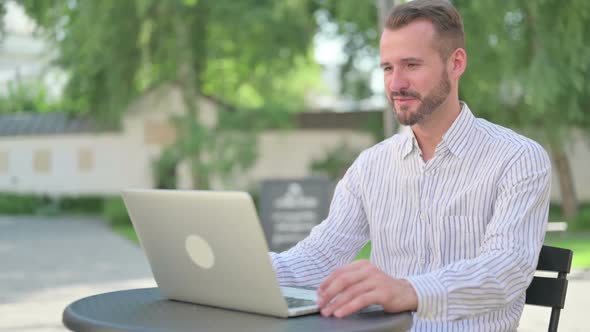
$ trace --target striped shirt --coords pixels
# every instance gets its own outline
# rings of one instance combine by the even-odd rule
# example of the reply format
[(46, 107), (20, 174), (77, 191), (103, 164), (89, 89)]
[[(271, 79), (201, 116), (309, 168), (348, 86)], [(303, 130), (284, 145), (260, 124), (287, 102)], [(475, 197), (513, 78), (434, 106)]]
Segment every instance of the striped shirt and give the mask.
[(437, 146), (433, 158), (424, 163), (414, 133), (398, 134), (362, 152), (337, 185), (327, 218), (312, 230), (309, 236), (288, 251), (269, 254), (281, 285), (318, 286), (334, 269), (350, 263), (367, 240), (372, 242), (371, 262), (393, 277), (407, 279), (414, 287), (418, 297), (418, 307), (414, 315), (413, 331), (516, 331), (524, 305), (526, 288), (532, 280), (545, 233), (549, 205), (550, 183), (550, 161), (546, 152), (540, 145), (510, 130), (475, 117), (466, 104), (462, 103), (462, 111)]

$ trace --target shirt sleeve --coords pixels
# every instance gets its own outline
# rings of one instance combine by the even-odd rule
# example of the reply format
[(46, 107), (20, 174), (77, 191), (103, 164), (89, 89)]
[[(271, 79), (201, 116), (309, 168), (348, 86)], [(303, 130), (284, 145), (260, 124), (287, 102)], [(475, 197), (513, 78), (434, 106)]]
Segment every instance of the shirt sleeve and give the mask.
[(417, 316), (423, 319), (436, 320), (456, 320), (502, 308), (524, 294), (534, 275), (546, 228), (549, 207), (551, 164), (546, 152), (536, 144), (528, 148), (509, 165), (499, 181), (498, 193), (492, 217), (486, 228), (484, 240), (478, 256), (472, 259), (462, 260), (446, 266), (439, 270), (406, 278), (413, 286), (416, 291), (418, 299)]
[(328, 217), (320, 224), (313, 228), (309, 236), (287, 251), (280, 253), (270, 253), (271, 261), (280, 284), (294, 286), (310, 286), (317, 287), (333, 270), (350, 262), (369, 239), (369, 229), (365, 212), (362, 202), (361, 187), (359, 169), (359, 157), (348, 170), (336, 186)]

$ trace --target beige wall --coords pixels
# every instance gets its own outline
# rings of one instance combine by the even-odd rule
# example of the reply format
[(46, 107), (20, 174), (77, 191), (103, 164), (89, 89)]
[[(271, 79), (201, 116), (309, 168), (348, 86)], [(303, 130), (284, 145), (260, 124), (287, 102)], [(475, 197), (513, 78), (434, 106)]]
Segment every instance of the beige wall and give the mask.
[[(118, 133), (34, 136), (0, 137), (0, 192), (27, 192), (57, 194), (118, 194), (123, 188), (153, 188), (152, 164), (159, 156), (163, 146), (169, 143), (174, 134), (168, 121), (171, 115), (182, 115), (183, 105), (179, 92), (171, 86), (164, 86), (137, 100), (130, 108), (123, 120), (123, 131)], [(372, 145), (374, 140), (368, 133), (354, 130), (330, 129), (298, 129), (286, 131), (269, 130), (260, 134), (258, 144), (258, 158), (253, 168), (244, 172), (239, 172), (225, 181), (213, 178), (212, 187), (218, 189), (256, 189), (261, 180), (276, 178), (295, 178), (309, 176), (311, 161), (320, 158), (343, 143), (359, 151)], [(590, 201), (590, 143), (578, 133), (574, 143), (568, 149), (579, 200)], [(200, 108), (201, 120), (213, 127), (217, 119), (211, 103), (203, 102)], [(185, 163), (179, 167), (181, 188), (190, 188), (189, 166)], [(559, 190), (557, 175), (554, 170), (552, 188), (552, 200), (559, 200)]]
[[(177, 90), (169, 86), (155, 90), (133, 103), (123, 119), (123, 130), (119, 133), (0, 137), (0, 191), (62, 195), (95, 194), (117, 194), (124, 188), (153, 188), (152, 164), (159, 156), (163, 147), (170, 143), (175, 134), (169, 122), (170, 116), (183, 114), (183, 103)], [(367, 133), (351, 130), (293, 130), (289, 131), (271, 130), (260, 134), (258, 145), (258, 159), (253, 168), (226, 181), (214, 179), (211, 186), (218, 189), (246, 189), (255, 188), (260, 180), (275, 178), (291, 178), (308, 176), (311, 162), (343, 143), (359, 150), (372, 145), (372, 138)], [(210, 103), (204, 102), (200, 105), (201, 120), (212, 127), (216, 121), (215, 111)], [(190, 178), (187, 165), (183, 164), (180, 168), (181, 174), (180, 188), (190, 188)]]
[[(9, 138), (0, 138), (0, 147), (6, 166), (0, 176), (0, 191), (60, 195), (99, 194), (117, 194), (124, 188), (149, 188), (153, 187), (151, 163), (159, 154), (161, 147), (144, 143), (143, 132), (128, 131), (125, 135), (115, 134), (93, 135), (58, 135)], [(316, 158), (320, 158), (327, 152), (345, 142), (359, 150), (372, 144), (369, 135), (351, 131), (338, 131), (300, 130), (287, 132), (273, 131), (261, 134), (258, 146), (259, 157), (254, 167), (244, 174), (236, 174), (234, 179), (224, 182), (215, 179), (212, 184), (216, 189), (248, 189), (256, 186), (258, 181), (265, 179), (303, 177), (309, 175), (310, 163)], [(180, 185), (186, 188), (190, 187), (186, 182), (190, 178), (185, 174), (185, 183)]]
[[(143, 172), (142, 158), (139, 147), (121, 136), (111, 134), (109, 135), (58, 135), (9, 138), (0, 138), (0, 150), (5, 152), (8, 160), (7, 171), (0, 176), (0, 191), (7, 192), (21, 192), (45, 194), (108, 194), (117, 193), (122, 187), (138, 185), (146, 182)], [(90, 169), (81, 169), (79, 161), (80, 155), (80, 150), (85, 150), (94, 156), (93, 165)]]
[[(121, 189), (130, 187), (141, 188), (149, 188), (153, 187), (151, 163), (158, 157), (162, 147), (156, 144), (146, 144), (144, 137), (144, 125), (131, 121), (125, 134), (81, 135), (60, 135), (17, 137), (0, 137), (0, 192), (26, 192), (60, 194), (117, 194)], [(212, 187), (219, 189), (245, 189), (256, 188), (260, 180), (275, 178), (294, 178), (308, 176), (311, 162), (343, 143), (360, 150), (372, 145), (372, 138), (366, 133), (350, 130), (300, 130), (282, 131), (275, 130), (262, 133), (259, 138), (258, 147), (258, 159), (253, 168), (243, 173), (235, 174), (231, 179), (224, 181), (217, 179), (212, 181)], [(579, 135), (577, 140), (568, 150), (575, 181), (576, 190), (580, 200), (590, 201), (590, 144)], [(35, 155), (41, 151), (48, 156), (47, 172), (36, 170)], [(557, 175), (554, 168), (552, 183), (552, 200), (559, 200), (559, 188)], [(182, 180), (181, 187), (190, 188), (188, 171), (185, 165), (181, 175)]]
[(254, 166), (248, 171), (235, 175), (230, 179), (223, 182), (217, 179), (212, 183), (212, 187), (221, 188), (250, 189), (258, 187), (261, 180), (283, 178), (296, 178), (310, 176), (311, 163), (315, 160), (323, 158), (326, 154), (344, 143), (359, 152), (373, 144), (373, 137), (367, 133), (353, 130), (292, 130), (286, 131), (271, 130), (261, 133), (258, 139), (258, 158)]

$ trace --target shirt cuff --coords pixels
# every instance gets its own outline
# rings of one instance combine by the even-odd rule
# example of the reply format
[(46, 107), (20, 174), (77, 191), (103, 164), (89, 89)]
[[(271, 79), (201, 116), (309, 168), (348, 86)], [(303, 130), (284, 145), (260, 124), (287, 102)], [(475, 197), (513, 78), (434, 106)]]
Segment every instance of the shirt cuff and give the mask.
[(418, 298), (418, 305), (416, 313), (417, 317), (428, 320), (444, 320), (447, 318), (448, 308), (448, 291), (435, 274), (429, 272), (429, 274), (406, 277), (405, 279), (409, 281), (415, 290)]

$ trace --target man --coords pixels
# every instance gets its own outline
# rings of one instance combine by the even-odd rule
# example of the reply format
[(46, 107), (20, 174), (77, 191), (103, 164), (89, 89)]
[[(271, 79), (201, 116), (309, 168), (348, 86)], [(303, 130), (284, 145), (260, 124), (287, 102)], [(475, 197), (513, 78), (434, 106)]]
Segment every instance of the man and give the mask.
[[(364, 151), (350, 167), (336, 188), (329, 215), (308, 237), (283, 254), (270, 253), (274, 268), (282, 285), (318, 285), (319, 304), (325, 316), (343, 317), (371, 304), (381, 304), (388, 312), (414, 311), (413, 331), (515, 331), (524, 305), (525, 291), (532, 279), (544, 236), (549, 203), (550, 162), (546, 153), (538, 144), (507, 129), (474, 117), (468, 106), (458, 99), (459, 80), (467, 65), (461, 16), (448, 1), (415, 0), (396, 7), (390, 15), (380, 41), (381, 59), (387, 96), (399, 122), (412, 128), (410, 134), (398, 134)], [(372, 243), (371, 261), (350, 262), (369, 239)]]

